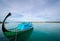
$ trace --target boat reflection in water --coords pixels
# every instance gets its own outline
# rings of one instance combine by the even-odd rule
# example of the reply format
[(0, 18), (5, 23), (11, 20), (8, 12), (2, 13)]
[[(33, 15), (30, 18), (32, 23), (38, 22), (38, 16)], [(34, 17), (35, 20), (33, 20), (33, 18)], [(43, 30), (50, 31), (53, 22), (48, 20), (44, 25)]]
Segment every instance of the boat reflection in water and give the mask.
[(18, 24), (16, 28), (7, 30), (4, 25), (5, 21), (11, 14), (10, 12), (5, 18), (2, 24), (2, 29), (3, 33), (8, 40), (11, 41), (26, 41), (30, 36), (33, 30), (32, 23), (30, 22), (23, 22), (19, 24)]

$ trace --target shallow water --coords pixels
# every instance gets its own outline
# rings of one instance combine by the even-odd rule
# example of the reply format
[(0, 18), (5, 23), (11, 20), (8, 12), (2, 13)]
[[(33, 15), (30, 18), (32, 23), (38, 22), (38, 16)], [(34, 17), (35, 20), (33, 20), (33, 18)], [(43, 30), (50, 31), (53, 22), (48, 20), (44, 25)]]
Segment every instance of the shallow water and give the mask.
[[(60, 23), (33, 23), (33, 27), (34, 29), (31, 36), (30, 37), (28, 41), (60, 41)], [(6, 28), (9, 29), (13, 27), (14, 29), (17, 25), (18, 24), (20, 23), (9, 23), (11, 24), (6, 24)], [(1, 29), (1, 23), (0, 26), (0, 40), (3, 41), (8, 41), (4, 36)]]

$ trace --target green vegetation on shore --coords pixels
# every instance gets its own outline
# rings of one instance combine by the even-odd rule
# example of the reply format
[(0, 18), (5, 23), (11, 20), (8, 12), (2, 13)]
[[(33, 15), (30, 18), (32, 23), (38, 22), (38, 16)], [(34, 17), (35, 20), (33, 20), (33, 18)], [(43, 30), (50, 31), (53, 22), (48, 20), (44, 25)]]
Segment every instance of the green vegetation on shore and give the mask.
[[(0, 23), (2, 23), (1, 20)], [(7, 23), (9, 22), (4, 22)]]
[[(30, 21), (28, 22), (36, 23), (60, 23), (60, 21)], [(22, 23), (20, 22), (15, 22), (18, 23)], [(27, 22), (29, 21), (25, 21)]]
[[(60, 21), (32, 21), (32, 23), (60, 23)], [(18, 23), (22, 23), (20, 22), (15, 22)], [(0, 23), (2, 23), (1, 20)], [(9, 22), (4, 22), (7, 23)]]

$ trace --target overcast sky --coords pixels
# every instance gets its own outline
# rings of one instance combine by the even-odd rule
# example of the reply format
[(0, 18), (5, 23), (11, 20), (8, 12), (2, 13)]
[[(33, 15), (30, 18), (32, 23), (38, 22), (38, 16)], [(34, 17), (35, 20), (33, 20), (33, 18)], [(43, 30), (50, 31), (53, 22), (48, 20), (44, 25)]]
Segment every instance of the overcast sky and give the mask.
[(10, 12), (12, 13), (12, 15), (9, 19), (9, 20), (18, 21), (60, 21), (60, 0), (0, 0), (0, 20), (3, 20), (6, 15)]

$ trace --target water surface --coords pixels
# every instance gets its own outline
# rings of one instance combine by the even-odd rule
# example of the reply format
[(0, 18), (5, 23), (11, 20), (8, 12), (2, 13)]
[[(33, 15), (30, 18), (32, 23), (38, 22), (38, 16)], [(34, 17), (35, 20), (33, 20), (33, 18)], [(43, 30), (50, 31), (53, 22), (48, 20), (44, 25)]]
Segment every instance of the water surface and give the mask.
[[(28, 41), (60, 41), (60, 23), (33, 23), (33, 27), (34, 29), (31, 36), (30, 37)], [(15, 28), (18, 26), (16, 25), (20, 23), (7, 23), (9, 24), (5, 24), (6, 29)], [(1, 27), (2, 28), (0, 23), (0, 40), (3, 41), (8, 41), (8, 39), (6, 39), (2, 32), (2, 31)]]

